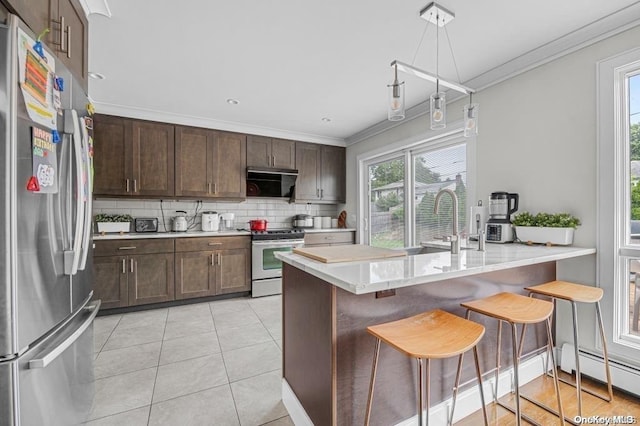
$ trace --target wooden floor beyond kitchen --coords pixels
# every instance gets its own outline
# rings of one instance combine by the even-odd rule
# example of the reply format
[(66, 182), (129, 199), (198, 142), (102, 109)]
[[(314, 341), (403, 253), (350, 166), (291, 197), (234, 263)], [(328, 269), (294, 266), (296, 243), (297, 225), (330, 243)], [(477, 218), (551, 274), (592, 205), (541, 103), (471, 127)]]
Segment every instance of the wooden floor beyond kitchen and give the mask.
[[(632, 416), (636, 423), (640, 422), (640, 399), (636, 397), (614, 389), (614, 400), (609, 403), (589, 394), (583, 392), (583, 417), (598, 416), (602, 418), (610, 418), (614, 416)], [(527, 384), (521, 388), (521, 393), (537, 400), (554, 409), (557, 407), (553, 378), (542, 376)], [(530, 403), (523, 400), (521, 406), (523, 413), (542, 425), (553, 425), (560, 424), (558, 418)], [(577, 397), (575, 388), (561, 382), (560, 387), (562, 401), (566, 418), (573, 420), (577, 414)], [(493, 425), (508, 426), (516, 424), (515, 417), (512, 413), (492, 403), (488, 406), (489, 424)], [(474, 426), (483, 424), (482, 411), (478, 411), (454, 424), (457, 426)], [(583, 386), (606, 394), (606, 385), (600, 384), (587, 379), (583, 379)], [(514, 398), (510, 393), (499, 400), (512, 407), (514, 406)], [(561, 372), (560, 376), (566, 379), (572, 379), (569, 375)], [(582, 424), (605, 424), (596, 422)], [(528, 423), (523, 421), (523, 425)]]

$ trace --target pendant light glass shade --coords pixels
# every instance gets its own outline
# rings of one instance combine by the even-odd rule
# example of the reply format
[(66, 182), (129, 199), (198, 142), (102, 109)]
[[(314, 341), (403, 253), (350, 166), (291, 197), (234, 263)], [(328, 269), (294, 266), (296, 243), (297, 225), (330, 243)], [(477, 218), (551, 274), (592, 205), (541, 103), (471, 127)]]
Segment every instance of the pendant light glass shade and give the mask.
[(430, 100), (430, 106), (431, 128), (432, 130), (446, 128), (446, 96), (444, 92), (436, 92), (431, 95)]
[(478, 134), (478, 119), (479, 105), (476, 103), (471, 103), (464, 106), (464, 137), (470, 137)]
[(397, 76), (397, 65), (395, 68), (395, 75), (394, 82), (386, 87), (389, 87), (388, 114), (388, 120), (393, 121), (399, 121), (405, 119), (405, 105), (404, 82), (399, 82)]

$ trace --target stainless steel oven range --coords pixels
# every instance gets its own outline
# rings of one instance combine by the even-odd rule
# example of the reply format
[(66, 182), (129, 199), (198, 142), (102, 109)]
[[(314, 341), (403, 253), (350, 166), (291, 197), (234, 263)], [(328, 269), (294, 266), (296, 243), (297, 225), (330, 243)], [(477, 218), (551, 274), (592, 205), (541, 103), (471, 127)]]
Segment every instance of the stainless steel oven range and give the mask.
[(252, 297), (258, 297), (282, 293), (282, 262), (274, 256), (276, 252), (290, 252), (296, 247), (302, 247), (304, 244), (304, 231), (297, 229), (274, 229), (276, 230), (258, 231), (252, 231)]

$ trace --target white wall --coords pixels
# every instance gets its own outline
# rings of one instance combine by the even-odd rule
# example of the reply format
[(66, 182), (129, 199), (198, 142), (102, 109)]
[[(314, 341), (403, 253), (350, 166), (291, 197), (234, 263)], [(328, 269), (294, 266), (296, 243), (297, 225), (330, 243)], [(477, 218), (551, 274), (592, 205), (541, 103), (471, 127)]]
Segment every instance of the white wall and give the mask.
[[(582, 223), (575, 235), (574, 246), (596, 247), (596, 62), (615, 54), (637, 47), (640, 39), (640, 28), (637, 27), (505, 81), (478, 93), (474, 98), (480, 105), (479, 134), (477, 140), (477, 196), (486, 200), (492, 191), (501, 190), (520, 193), (520, 210), (557, 212), (566, 211), (581, 217)], [(349, 214), (355, 213), (357, 204), (356, 189), (357, 156), (395, 142), (427, 133), (429, 124), (427, 116), (423, 116), (361, 142), (347, 147), (347, 202), (345, 208)], [(561, 262), (558, 267), (558, 278), (591, 284), (595, 283), (595, 255), (590, 257)], [(571, 319), (569, 310), (559, 306), (557, 329), (559, 345), (572, 339)], [(581, 316), (581, 336), (586, 347), (594, 347), (594, 314), (588, 309), (583, 309)], [(462, 100), (448, 106), (448, 121), (459, 120), (462, 115)]]

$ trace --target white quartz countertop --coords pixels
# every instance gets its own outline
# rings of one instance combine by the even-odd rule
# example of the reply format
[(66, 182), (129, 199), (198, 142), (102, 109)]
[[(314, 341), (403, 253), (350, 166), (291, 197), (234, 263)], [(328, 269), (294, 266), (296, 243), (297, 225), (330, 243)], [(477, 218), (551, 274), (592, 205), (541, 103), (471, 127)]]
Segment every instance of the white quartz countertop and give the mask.
[(250, 231), (220, 231), (216, 232), (195, 231), (191, 232), (160, 232), (138, 233), (110, 234), (100, 235), (102, 234), (94, 234), (93, 241), (108, 240), (146, 239), (163, 238), (177, 238), (200, 237), (217, 237), (240, 236), (249, 236), (251, 235)]
[[(104, 234), (93, 234), (93, 241), (106, 240), (116, 240), (139, 239), (162, 238), (174, 238), (197, 237), (209, 237), (242, 236), (251, 235), (250, 231), (243, 230), (241, 231), (226, 231), (210, 232), (200, 231), (178, 232), (154, 232), (144, 233)], [(305, 229), (305, 233), (339, 232), (354, 232), (357, 230), (350, 228), (332, 228), (330, 229)]]
[[(473, 250), (461, 250), (459, 254), (453, 256), (449, 251), (410, 256), (399, 258), (352, 262), (334, 263), (327, 264), (294, 253), (277, 252), (276, 257), (287, 263), (338, 287), (355, 294), (363, 294), (409, 286), (511, 268), (567, 259), (596, 253), (595, 248), (531, 246), (516, 244), (494, 244), (488, 243), (484, 252)], [(343, 251), (349, 246), (340, 246)]]

